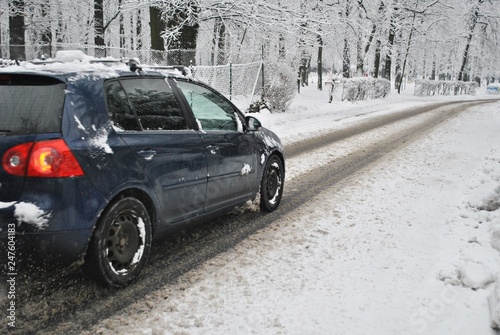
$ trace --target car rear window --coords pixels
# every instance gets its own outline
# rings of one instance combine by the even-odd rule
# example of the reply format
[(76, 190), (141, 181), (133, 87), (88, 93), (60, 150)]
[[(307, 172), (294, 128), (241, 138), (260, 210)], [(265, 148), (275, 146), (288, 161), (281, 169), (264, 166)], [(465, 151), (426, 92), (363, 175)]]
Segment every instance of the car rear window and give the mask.
[(0, 133), (15, 134), (36, 134), (61, 132), (61, 117), (63, 108), (66, 84), (55, 78), (35, 75), (5, 74), (0, 74)]

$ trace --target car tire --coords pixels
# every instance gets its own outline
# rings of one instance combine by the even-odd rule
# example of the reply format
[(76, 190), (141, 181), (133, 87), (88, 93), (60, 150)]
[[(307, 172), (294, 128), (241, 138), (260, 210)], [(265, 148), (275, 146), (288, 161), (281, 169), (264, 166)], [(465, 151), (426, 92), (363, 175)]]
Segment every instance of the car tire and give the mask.
[(144, 205), (138, 200), (134, 198), (122, 198), (111, 205), (103, 213), (95, 230), (88, 249), (85, 265), (88, 273), (97, 280), (112, 288), (122, 288), (128, 286), (139, 274), (145, 265), (149, 256), (151, 246), (152, 232), (150, 217)]
[(280, 203), (282, 196), (284, 184), (284, 167), (281, 158), (276, 155), (271, 155), (267, 161), (263, 173), (260, 189), (260, 204), (261, 210), (269, 212), (276, 210)]

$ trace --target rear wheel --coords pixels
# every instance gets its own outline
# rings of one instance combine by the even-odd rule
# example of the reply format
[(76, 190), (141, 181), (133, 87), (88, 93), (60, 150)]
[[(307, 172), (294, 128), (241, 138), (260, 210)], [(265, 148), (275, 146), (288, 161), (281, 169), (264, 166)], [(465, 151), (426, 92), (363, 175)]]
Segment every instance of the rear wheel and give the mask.
[(103, 213), (90, 243), (85, 264), (87, 269), (91, 276), (111, 287), (120, 288), (129, 285), (139, 274), (147, 262), (151, 246), (152, 231), (150, 219), (147, 210), (141, 202), (134, 198), (123, 198), (114, 203)]
[(266, 164), (263, 174), (260, 191), (261, 197), (260, 206), (262, 210), (271, 212), (277, 209), (281, 200), (283, 191), (284, 181), (284, 170), (282, 160), (276, 155), (271, 155)]

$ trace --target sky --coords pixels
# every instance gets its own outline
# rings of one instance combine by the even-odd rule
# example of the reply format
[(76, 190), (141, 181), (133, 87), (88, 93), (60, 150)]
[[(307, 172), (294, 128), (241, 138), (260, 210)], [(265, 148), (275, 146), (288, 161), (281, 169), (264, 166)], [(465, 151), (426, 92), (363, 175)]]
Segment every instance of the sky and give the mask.
[[(111, 317), (103, 320), (83, 334), (350, 334), (498, 334), (491, 326), (500, 326), (500, 138), (500, 102), (468, 109), (417, 140), (404, 145), (293, 210), (228, 250), (144, 297), (138, 297), (137, 302)], [(277, 114), (263, 112), (258, 115), (264, 125), (277, 133), (286, 145), (330, 131), (342, 129), (362, 120), (438, 101), (488, 98), (483, 87), (476, 96), (415, 98), (410, 84), (400, 96), (394, 92), (386, 99), (350, 103), (335, 100), (329, 105), (327, 91), (319, 92), (312, 81), (294, 100), (288, 112)], [(287, 159), (287, 174), (285, 188), (292, 188), (298, 177), (319, 166), (326, 166), (366, 145), (413, 126), (443, 110), (439, 110), (356, 136), (326, 147)]]

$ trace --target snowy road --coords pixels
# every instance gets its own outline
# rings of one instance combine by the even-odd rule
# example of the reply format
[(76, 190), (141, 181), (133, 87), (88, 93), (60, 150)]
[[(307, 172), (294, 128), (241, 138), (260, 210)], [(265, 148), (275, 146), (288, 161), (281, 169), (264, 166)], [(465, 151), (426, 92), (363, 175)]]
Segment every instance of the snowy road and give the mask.
[[(453, 257), (472, 245), (483, 246), (487, 233), (475, 221), (474, 211), (464, 204), (465, 197), (483, 175), (477, 174), (488, 161), (498, 162), (500, 116), (491, 117), (492, 110), (498, 112), (499, 106), (489, 107), (474, 107), (462, 113), (463, 108), (444, 107), (393, 122), (394, 113), (383, 116), (383, 123), (376, 115), (345, 126), (331, 137), (326, 135), (309, 143), (306, 152), (297, 145), (288, 146), (286, 193), (279, 211), (265, 216), (247, 209), (243, 215), (230, 215), (209, 226), (191, 228), (156, 247), (145, 273), (136, 284), (124, 291), (110, 293), (72, 274), (56, 278), (57, 282), (47, 285), (47, 277), (25, 283), (25, 306), (18, 317), (25, 330), (34, 332), (42, 329), (59, 333), (150, 334), (364, 334), (368, 332), (375, 334), (467, 334), (471, 333), (492, 334), (485, 298), (492, 288), (474, 291), (458, 286), (445, 286), (437, 277), (451, 267), (464, 265)], [(499, 253), (489, 249), (487, 268), (492, 274), (500, 268)], [(488, 222), (499, 221), (494, 210), (490, 216)], [(491, 175), (500, 176), (500, 168), (494, 166)], [(470, 232), (482, 232), (473, 238)]]

